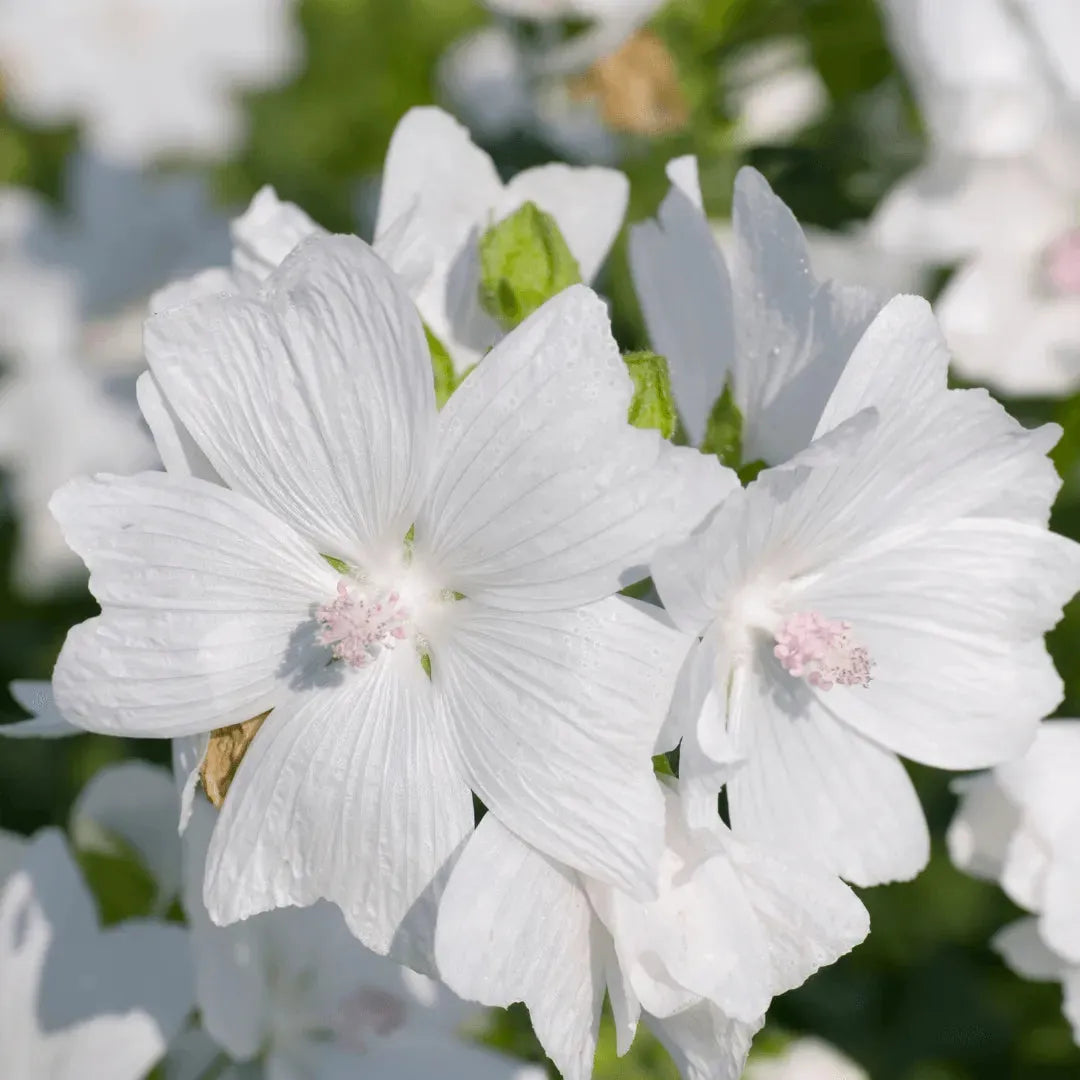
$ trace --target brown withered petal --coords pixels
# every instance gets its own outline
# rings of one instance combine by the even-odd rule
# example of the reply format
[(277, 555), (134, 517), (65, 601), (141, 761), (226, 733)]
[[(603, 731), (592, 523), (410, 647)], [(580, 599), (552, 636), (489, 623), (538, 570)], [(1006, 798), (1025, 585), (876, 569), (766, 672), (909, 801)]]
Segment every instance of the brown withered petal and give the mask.
[(571, 93), (580, 100), (596, 100), (606, 124), (613, 129), (643, 135), (661, 135), (681, 130), (689, 119), (689, 109), (679, 81), (675, 60), (661, 38), (652, 31), (643, 29), (630, 36), (618, 50), (596, 62), (588, 71), (570, 82)]
[(271, 710), (267, 711), (246, 721), (214, 730), (211, 735), (208, 747), (200, 772), (202, 786), (209, 800), (216, 808), (220, 809), (245, 752)]

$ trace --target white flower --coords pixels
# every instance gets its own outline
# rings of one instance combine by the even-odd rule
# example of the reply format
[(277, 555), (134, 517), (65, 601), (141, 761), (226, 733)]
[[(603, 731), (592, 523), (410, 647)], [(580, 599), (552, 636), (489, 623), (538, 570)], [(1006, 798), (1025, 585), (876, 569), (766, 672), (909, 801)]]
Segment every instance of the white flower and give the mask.
[[(375, 234), (375, 246), (393, 268), (408, 278), (417, 263), (424, 268), (418, 288), (411, 290), (425, 322), (448, 349), (459, 373), (477, 361), (499, 336), (498, 324), (479, 306), (478, 240), (485, 230), (530, 200), (555, 218), (587, 284), (596, 276), (622, 223), (628, 196), (628, 182), (620, 172), (599, 168), (574, 168), (557, 162), (523, 171), (504, 186), (490, 157), (471, 142), (466, 130), (445, 112), (434, 108), (411, 109), (397, 125), (387, 154)], [(406, 222), (413, 243), (387, 250), (387, 245)]]
[(668, 359), (677, 406), (692, 443), (701, 443), (712, 408), (730, 377), (735, 401), (743, 416), (743, 460), (780, 464), (808, 445), (826, 402), (856, 342), (882, 304), (878, 297), (866, 289), (818, 282), (811, 271), (805, 238), (790, 211), (755, 170), (743, 167), (736, 178), (732, 217), (733, 231), (730, 272), (703, 211), (695, 158), (686, 157), (668, 163), (672, 185), (656, 220), (631, 229), (630, 258), (635, 284), (654, 348)]
[(53, 124), (79, 120), (91, 149), (112, 160), (137, 166), (164, 154), (189, 153), (222, 157), (236, 146), (244, 133), (242, 115), (232, 98), (237, 92), (276, 85), (294, 69), (300, 53), (300, 40), (293, 24), (293, 0), (85, 0), (74, 6), (64, 0), (7, 0), (0, 12), (0, 60), (7, 101), (19, 116), (33, 123)]
[(1080, 584), (1080, 546), (1046, 530), (1049, 508), (1060, 482), (1045, 454), (1060, 432), (1054, 425), (1026, 432), (983, 391), (947, 391), (948, 352), (925, 301), (903, 296), (889, 302), (861, 339), (832, 391), (809, 450), (728, 497), (691, 539), (659, 555), (653, 563), (654, 583), (676, 625), (703, 638), (688, 663), (676, 712), (682, 719), (681, 776), (701, 771), (706, 807), (725, 778), (735, 834), (801, 852), (861, 886), (911, 877), (926, 864), (929, 838), (917, 796), (896, 754), (941, 768), (962, 769), (994, 764), (1021, 753), (1061, 696), (1061, 685), (1041, 638)]
[(632, 388), (598, 297), (580, 285), (563, 292), (501, 342), (436, 414), (428, 349), (415, 307), (386, 268), (359, 239), (315, 237), (287, 258), (260, 297), (214, 297), (156, 316), (147, 325), (148, 363), (172, 411), (228, 488), (189, 476), (152, 474), (72, 483), (52, 504), (71, 544), (86, 559), (103, 615), (71, 630), (53, 676), (57, 701), (66, 718), (88, 729), (166, 737), (200, 734), (271, 712), (247, 751), (224, 805), (209, 856), (205, 899), (215, 921), (230, 922), (271, 908), (329, 898), (340, 905), (353, 932), (377, 951), (409, 946), (428, 918), (442, 868), (473, 827), (470, 787), (507, 826), (554, 857), (640, 892), (653, 887), (661, 840), (661, 811), (648, 760), (686, 640), (613, 592), (638, 576), (657, 545), (686, 534), (732, 483), (715, 462), (625, 423)]
[(1076, 110), (1080, 89), (1068, 58), (1080, 47), (1080, 19), (1075, 5), (1046, 0), (1009, 4), (999, 0), (967, 0), (946, 4), (883, 0), (893, 41), (913, 83), (931, 134), (930, 160), (891, 190), (875, 213), (872, 228), (876, 240), (886, 251), (935, 263), (963, 261), (936, 306), (960, 374), (1015, 395), (1065, 394), (1080, 384), (1080, 144)]
[(741, 1073), (751, 1041), (773, 996), (799, 985), (821, 965), (831, 963), (865, 937), (869, 919), (857, 898), (831, 874), (778, 858), (735, 839), (715, 813), (707, 826), (689, 829), (676, 790), (665, 786), (667, 832), (658, 897), (645, 902), (575, 873), (524, 844), (490, 815), (481, 822), (452, 873), (440, 909), (435, 949), (442, 978), (461, 995), (494, 1006), (524, 1000), (539, 1040), (566, 1080), (583, 1080), (591, 1075), (601, 1005), (606, 988), (616, 1020), (619, 1053), (628, 1050), (641, 1015), (671, 1052), (687, 1080), (735, 1080)]
[(67, 722), (57, 708), (50, 683), (46, 681), (32, 680), (17, 680), (9, 684), (9, 691), (18, 705), (31, 714), (29, 719), (0, 726), (0, 736), (19, 738), (61, 738), (82, 733), (80, 729)]
[(1039, 932), (1048, 947), (1074, 964), (1080, 964), (1080, 925), (1075, 902), (1080, 892), (1080, 846), (1077, 842), (1077, 830), (1080, 826), (1080, 796), (1074, 780), (1080, 765), (1080, 721), (1054, 720), (1042, 724), (1034, 743), (1024, 756), (997, 767), (993, 772), (957, 782), (963, 800), (947, 835), (953, 862), (971, 874), (999, 882), (1015, 903), (1039, 915)]
[(1012, 969), (1027, 979), (1062, 982), (1065, 1012), (1072, 1026), (1075, 1040), (1080, 1044), (1080, 921), (1075, 900), (1080, 893), (1080, 797), (1075, 780), (1080, 764), (1080, 720), (1050, 720), (1041, 725), (1035, 742), (1024, 756), (986, 773), (956, 781), (962, 800), (946, 837), (954, 864), (972, 875), (998, 882), (1013, 901), (1035, 915), (1013, 923), (998, 934), (993, 943)]
[(47, 830), (27, 845), (20, 867), (6, 880), (0, 893), (0, 1071), (7, 1080), (83, 1080), (89, 1073), (104, 1080), (138, 1080), (161, 1058), (170, 1039), (178, 1031), (193, 1002), (187, 935), (180, 927), (134, 920), (102, 931), (98, 926), (95, 906), (58, 832)]
[(751, 1060), (743, 1080), (869, 1080), (867, 1074), (857, 1065), (826, 1042), (812, 1037), (805, 1037), (793, 1041), (778, 1056)]
[(811, 63), (806, 43), (798, 38), (777, 38), (754, 44), (737, 54), (725, 67), (725, 79), (730, 106), (737, 124), (736, 137), (742, 145), (750, 146), (788, 141), (822, 117), (829, 103), (828, 91), (820, 75)]
[(185, 1037), (171, 1055), (169, 1078), (181, 1076), (185, 1061), (208, 1049), (211, 1061), (235, 1063), (236, 1074), (252, 1078), (361, 1076), (375, 1080), (425, 1080), (433, 1074), (463, 1080), (543, 1080), (544, 1071), (466, 1042), (458, 1035), (463, 1026), (482, 1020), (481, 1011), (466, 1006), (437, 983), (368, 951), (350, 934), (338, 910), (328, 903), (263, 913), (225, 928), (212, 925), (202, 901), (204, 864), (215, 815), (208, 803), (200, 799), (184, 841), (184, 903), (190, 923), (201, 1028)]

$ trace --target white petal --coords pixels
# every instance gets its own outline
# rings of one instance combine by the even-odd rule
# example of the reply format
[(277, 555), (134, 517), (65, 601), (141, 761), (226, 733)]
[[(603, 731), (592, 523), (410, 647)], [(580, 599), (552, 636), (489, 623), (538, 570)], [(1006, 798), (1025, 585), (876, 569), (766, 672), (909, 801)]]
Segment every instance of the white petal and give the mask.
[(653, 890), (662, 837), (663, 809), (651, 765), (651, 753), (689, 640), (649, 613), (647, 607), (616, 598), (576, 610), (525, 616), (495, 612), (462, 601), (452, 635), (433, 645), (433, 681), (471, 785), (486, 806), (522, 839), (563, 863), (639, 894)]
[(47, 681), (16, 680), (9, 685), (10, 694), (22, 708), (33, 714), (31, 719), (0, 726), (0, 735), (17, 738), (61, 738), (82, 733), (81, 729), (70, 724), (61, 714), (55, 703), (51, 683)]
[(492, 605), (519, 610), (552, 608), (599, 599), (646, 572), (641, 565), (660, 544), (686, 535), (735, 482), (713, 457), (668, 445), (656, 432), (632, 428), (625, 419), (632, 394), (631, 382), (611, 333), (605, 306), (591, 290), (576, 285), (552, 299), (507, 337), (463, 383), (440, 414), (440, 459), (431, 494), (416, 523), (416, 549), (443, 569), (444, 579), (455, 589)]
[(386, 155), (375, 237), (376, 247), (388, 229), (404, 215), (419, 212), (427, 222), (433, 251), (446, 256), (459, 249), (474, 227), (484, 228), (502, 193), (502, 185), (490, 156), (473, 143), (466, 128), (443, 110), (433, 107), (417, 107), (409, 110), (397, 124)]
[(833, 874), (794, 860), (778, 857), (766, 849), (732, 840), (728, 846), (730, 856), (740, 875), (741, 883), (758, 918), (764, 926), (769, 952), (772, 993), (778, 995), (799, 986), (820, 968), (832, 964), (864, 940), (870, 929), (869, 915), (858, 897)]
[(316, 237), (302, 244), (270, 278), (263, 298), (225, 297), (205, 300), (153, 317), (146, 326), (146, 350), (152, 372), (184, 426), (230, 486), (246, 492), (312, 538), (324, 552), (359, 562), (406, 534), (427, 466), (428, 442), (435, 416), (429, 352), (414, 305), (388, 269), (361, 240), (345, 237)]
[(1020, 822), (1019, 808), (1010, 800), (993, 774), (983, 774), (955, 780), (951, 788), (960, 795), (960, 803), (946, 834), (948, 850), (954, 865), (973, 876), (993, 881), (1000, 881), (1010, 841)]
[(148, 472), (135, 477), (74, 481), (55, 495), (52, 505), (70, 543), (91, 567), (91, 588), (103, 606), (103, 614), (70, 630), (52, 680), (58, 704), (68, 718), (89, 730), (163, 737), (195, 733), (246, 720), (271, 707), (288, 679), (301, 676), (306, 663), (324, 664), (327, 652), (313, 645), (312, 606), (333, 594), (338, 575), (291, 529), (242, 495), (201, 481)]
[(861, 886), (911, 878), (926, 865), (929, 855), (929, 838), (923, 812), (910, 780), (898, 758), (837, 721), (814, 697), (802, 681), (788, 678), (788, 682), (758, 677), (748, 683), (746, 729), (751, 733), (752, 746), (747, 760), (729, 781), (728, 791), (732, 825), (737, 836), (806, 858)]
[(595, 167), (578, 168), (557, 162), (519, 172), (507, 186), (497, 218), (505, 217), (529, 200), (543, 211), (552, 215), (578, 264), (582, 280), (589, 284), (597, 275), (620, 229), (629, 198), (629, 184), (626, 177), (617, 170)]
[(704, 1002), (674, 1016), (663, 1019), (647, 1017), (648, 1025), (672, 1056), (684, 1080), (737, 1080), (742, 1075), (753, 1037), (764, 1024), (764, 1018), (749, 1024), (732, 1020), (708, 1002)]
[(342, 908), (351, 931), (368, 947), (383, 954), (391, 950), (414, 966), (422, 963), (434, 921), (434, 906), (452, 854), (469, 834), (473, 818), (470, 794), (435, 726), (431, 687), (415, 654), (405, 647), (385, 654), (368, 670), (337, 672), (340, 683), (315, 686), (272, 713), (247, 750), (224, 805), (208, 856), (205, 896), (212, 918), (221, 925), (281, 906), (307, 905), (322, 897)]
[(736, 398), (745, 420), (743, 456), (746, 461), (763, 460), (774, 465), (783, 462), (810, 443), (815, 424), (850, 354), (882, 303), (871, 291), (829, 283), (820, 286), (811, 271), (805, 238), (791, 211), (772, 192), (764, 178), (752, 168), (742, 168), (736, 179), (733, 207), (733, 299), (736, 315), (734, 344)]
[(459, 1078), (463, 1080), (546, 1080), (548, 1073), (541, 1065), (531, 1065), (481, 1046), (470, 1045), (460, 1038), (414, 1037), (410, 1041), (381, 1040), (369, 1048), (361, 1058), (353, 1057), (339, 1073), (321, 1071), (316, 1074), (320, 1080), (353, 1080), (363, 1074), (395, 1080), (431, 1080), (435, 1077)]
[(460, 996), (492, 1006), (504, 1006), (524, 1000), (540, 1043), (567, 1080), (587, 1080), (592, 1071), (604, 985), (598, 925), (576, 876), (519, 840), (490, 813), (481, 822), (454, 869), (442, 898), (436, 937), (436, 958), (441, 977)]
[(46, 830), (28, 845), (21, 868), (9, 879), (0, 895), (0, 997), (6, 1005), (0, 1012), (0, 1039), (6, 1076), (16, 1080), (80, 1080), (88, 1062), (115, 1080), (138, 1080), (163, 1055), (168, 1041), (177, 1033), (193, 1002), (186, 933), (182, 928), (134, 920), (101, 933), (98, 929), (94, 904), (58, 831)]
[[(1040, 935), (1051, 949), (1074, 965), (1080, 965), (1080, 927), (1076, 912), (1076, 899), (1080, 892), (1080, 856), (1073, 849), (1053, 859), (1046, 878), (1044, 902), (1045, 906), (1039, 925)], [(1078, 812), (1074, 817), (1073, 832), (1080, 817)]]
[(313, 235), (325, 235), (325, 231), (310, 218), (301, 208), (292, 203), (279, 200), (272, 186), (266, 185), (257, 192), (244, 214), (232, 222), (230, 229), (234, 245), (233, 261), (235, 270), (241, 278), (253, 282), (264, 282), (272, 273), (302, 241)]
[(1063, 690), (1040, 638), (1062, 617), (1062, 606), (1080, 587), (1080, 546), (1036, 526), (995, 519), (966, 519), (874, 555), (835, 562), (820, 581), (794, 593), (789, 601), (793, 610), (816, 611), (851, 622), (854, 635), (875, 661), (870, 687), (836, 687), (822, 695), (822, 706), (867, 736), (908, 758), (947, 769), (977, 768), (1016, 758), (1029, 746), (1041, 718), (1055, 709)]
[(163, 911), (178, 893), (180, 884), (180, 846), (176, 828), (177, 814), (176, 788), (169, 770), (138, 760), (131, 760), (107, 766), (98, 771), (84, 787), (72, 807), (70, 822), (72, 839), (81, 848), (93, 850), (100, 847), (108, 852), (112, 838), (118, 838), (130, 846), (153, 876), (158, 888), (157, 911)]
[(992, 942), (993, 948), (1001, 955), (1012, 970), (1025, 978), (1037, 981), (1049, 981), (1061, 978), (1066, 966), (1065, 961), (1050, 949), (1039, 934), (1038, 921), (1034, 918), (1024, 918), (1012, 923), (996, 934)]
[(193, 812), (196, 790), (200, 780), (200, 773), (209, 745), (211, 733), (207, 732), (199, 735), (178, 737), (172, 741), (172, 766), (179, 799), (179, 832), (182, 836), (187, 828)]
[(695, 158), (682, 158), (668, 164), (669, 176), (675, 166), (689, 162), (693, 167), (693, 176), (683, 179), (686, 186), (674, 184), (661, 205), (656, 220), (631, 227), (629, 253), (634, 282), (653, 348), (667, 358), (677, 407), (692, 444), (702, 442), (712, 407), (720, 396), (734, 356), (734, 314), (730, 280), (724, 260), (702, 208)]
[(215, 483), (222, 483), (220, 476), (177, 418), (151, 372), (145, 371), (136, 380), (136, 395), (140, 411), (150, 430), (159, 456), (167, 472), (179, 476), (192, 476)]

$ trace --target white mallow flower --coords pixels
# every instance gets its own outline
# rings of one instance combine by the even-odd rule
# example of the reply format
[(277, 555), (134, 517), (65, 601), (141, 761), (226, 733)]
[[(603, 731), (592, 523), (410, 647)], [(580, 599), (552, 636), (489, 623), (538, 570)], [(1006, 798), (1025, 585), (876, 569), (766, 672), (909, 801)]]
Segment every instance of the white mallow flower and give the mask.
[[(501, 334), (497, 324), (479, 305), (479, 239), (486, 229), (530, 201), (555, 218), (586, 284), (595, 278), (621, 226), (630, 190), (625, 175), (615, 170), (553, 163), (525, 170), (503, 184), (489, 155), (472, 143), (465, 128), (438, 108), (413, 108), (399, 121), (387, 152), (373, 244), (395, 270), (418, 283), (411, 291), (426, 323), (447, 348), (459, 373), (478, 361)], [(406, 222), (411, 243), (400, 243), (400, 234)]]
[(939, 264), (962, 262), (938, 300), (937, 310), (961, 375), (1013, 395), (1062, 394), (1080, 386), (1080, 214), (1080, 124), (1077, 120), (1080, 88), (1071, 59), (1080, 47), (1080, 7), (1057, 0), (965, 0), (944, 4), (928, 0), (882, 0), (888, 30), (921, 104), (931, 138), (929, 160), (890, 191), (876, 211), (871, 228), (874, 239), (886, 252)]
[(243, 116), (233, 95), (278, 84), (294, 70), (302, 49), (294, 20), (294, 0), (85, 0), (73, 6), (65, 0), (7, 0), (0, 11), (0, 60), (6, 100), (16, 114), (32, 123), (82, 122), (87, 142), (96, 153), (120, 163), (141, 165), (162, 154), (228, 155), (244, 135)]
[(248, 748), (225, 801), (208, 859), (206, 901), (213, 919), (224, 924), (276, 907), (331, 899), (340, 905), (353, 932), (378, 952), (416, 942), (447, 861), (473, 828), (471, 790), (511, 829), (555, 858), (643, 894), (654, 887), (663, 823), (649, 757), (687, 641), (644, 608), (612, 594), (641, 575), (657, 546), (686, 534), (734, 483), (715, 461), (626, 424), (632, 388), (601, 301), (583, 285), (566, 290), (505, 338), (436, 413), (429, 351), (415, 306), (386, 266), (357, 238), (318, 236), (301, 245), (273, 275), (262, 295), (207, 298), (150, 319), (146, 334), (149, 366), (184, 434), (227, 486), (185, 475), (179, 429), (172, 429), (174, 473), (98, 478), (66, 486), (52, 501), (69, 541), (88, 563), (102, 615), (70, 631), (53, 676), (56, 701), (67, 719), (90, 730), (164, 737), (197, 735), (269, 714)]
[(1061, 684), (1042, 640), (1080, 584), (1080, 546), (1047, 530), (1048, 510), (1060, 483), (1046, 454), (1061, 431), (1055, 425), (1023, 430), (985, 391), (947, 391), (948, 351), (925, 300), (898, 296), (883, 309), (857, 345), (832, 392), (809, 449), (730, 496), (689, 540), (659, 554), (652, 565), (654, 583), (675, 624), (702, 638), (687, 663), (668, 738), (684, 737), (681, 774), (701, 782), (705, 808), (715, 814), (715, 791), (726, 778), (732, 826), (737, 835), (801, 852), (861, 886), (912, 877), (928, 860), (925, 816), (897, 754), (940, 768), (965, 769), (994, 764), (1021, 754), (1061, 697)]
[(670, 161), (667, 171), (672, 185), (655, 220), (631, 228), (630, 259), (635, 285), (654, 348), (668, 359), (676, 405), (691, 441), (698, 445), (705, 434), (710, 413), (728, 379), (743, 420), (743, 460), (780, 464), (809, 444), (825, 405), (856, 342), (881, 306), (881, 299), (867, 289), (817, 281), (811, 270), (805, 237), (793, 215), (756, 170), (744, 168), (737, 174), (733, 204), (729, 270), (703, 209), (695, 157)]
[(1080, 1042), (1080, 918), (1076, 904), (1080, 893), (1080, 796), (1075, 779), (1080, 768), (1080, 720), (1051, 720), (1042, 724), (1034, 743), (1024, 756), (1000, 765), (991, 772), (956, 782), (963, 797), (947, 836), (950, 853), (955, 864), (975, 876), (998, 882), (1013, 901), (1035, 915), (1004, 930), (995, 943), (1012, 967), (1029, 978), (1062, 980), (1065, 992), (1067, 1014)]
[(804, 1037), (793, 1041), (776, 1056), (752, 1060), (747, 1067), (743, 1080), (869, 1080), (868, 1074), (852, 1061), (829, 1044), (815, 1037)]
[(0, 1072), (6, 1080), (82, 1080), (91, 1075), (102, 1080), (140, 1080), (160, 1059), (194, 1004), (187, 931), (175, 925), (135, 920), (100, 930), (93, 898), (87, 890), (59, 832), (46, 829), (25, 846), (20, 863), (0, 888)]
[(616, 1021), (619, 1053), (627, 1052), (641, 1017), (670, 1051), (686, 1080), (736, 1080), (741, 1074), (750, 1045), (773, 996), (802, 984), (816, 969), (833, 962), (863, 940), (869, 928), (867, 913), (855, 895), (830, 873), (780, 857), (735, 838), (716, 814), (706, 826), (689, 828), (676, 787), (665, 785), (666, 833), (658, 896), (644, 901), (579, 874), (529, 847), (489, 814), (480, 823), (452, 873), (441, 903), (435, 951), (442, 978), (462, 996), (495, 1006), (524, 1000), (540, 1043), (566, 1080), (585, 1080), (591, 1075), (602, 1001), (607, 991)]
[(184, 904), (190, 927), (200, 1022), (173, 1045), (166, 1067), (167, 1080), (187, 1080), (209, 1075), (226, 1080), (271, 1080), (296, 1076), (316, 1080), (360, 1076), (373, 1080), (425, 1080), (436, 1075), (461, 1080), (543, 1080), (545, 1071), (465, 1041), (461, 1029), (481, 1026), (484, 1011), (464, 1004), (436, 982), (370, 952), (351, 935), (338, 909), (323, 901), (305, 909), (289, 908), (261, 914), (224, 928), (213, 925), (201, 900), (204, 863), (216, 814), (201, 797), (184, 838)]

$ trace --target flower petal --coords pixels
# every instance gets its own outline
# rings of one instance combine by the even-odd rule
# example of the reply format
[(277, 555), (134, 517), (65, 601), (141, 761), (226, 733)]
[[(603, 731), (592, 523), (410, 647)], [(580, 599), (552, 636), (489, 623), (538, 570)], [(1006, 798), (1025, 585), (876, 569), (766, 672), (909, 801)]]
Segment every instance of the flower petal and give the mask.
[(159, 737), (193, 734), (249, 719), (273, 706), (289, 679), (301, 677), (306, 663), (325, 663), (325, 650), (313, 647), (312, 606), (332, 594), (338, 577), (314, 550), (281, 521), (242, 495), (202, 481), (149, 473), (128, 478), (110, 477), (70, 482), (53, 497), (52, 507), (70, 543), (91, 568), (91, 588), (103, 607), (103, 614), (70, 630), (52, 679), (57, 703), (67, 718), (88, 730)]
[[(633, 226), (630, 231), (629, 252), (634, 284), (654, 349), (667, 358), (678, 411), (692, 443), (699, 446), (705, 434), (709, 415), (724, 386), (734, 354), (734, 316), (730, 277), (702, 206), (695, 158), (688, 157), (669, 162), (667, 171), (673, 185), (661, 205), (656, 220)], [(681, 173), (688, 173), (681, 184), (674, 181)]]
[(454, 869), (441, 901), (436, 937), (436, 958), (441, 977), (459, 996), (491, 1006), (506, 1006), (518, 1000), (527, 1005), (535, 1032), (545, 1050), (566, 1080), (586, 1080), (591, 1075), (604, 990), (603, 955), (597, 934), (602, 934), (576, 875), (520, 841), (490, 813), (481, 822)]
[(745, 419), (743, 455), (745, 461), (762, 460), (777, 466), (808, 445), (817, 421), (854, 347), (880, 308), (882, 300), (869, 290), (830, 283), (819, 284), (811, 272), (806, 240), (793, 214), (756, 170), (745, 166), (737, 174), (734, 193), (732, 278), (735, 319), (734, 352), (736, 397)]
[(827, 573), (788, 600), (793, 609), (818, 611), (852, 623), (854, 634), (875, 662), (869, 687), (837, 686), (822, 696), (822, 707), (870, 738), (908, 758), (939, 767), (961, 769), (987, 766), (1019, 757), (1034, 738), (1039, 720), (1056, 708), (1063, 690), (1040, 638), (1062, 617), (1062, 606), (1080, 587), (1080, 545), (1035, 526), (1003, 520), (974, 518), (948, 523), (928, 534), (880, 552), (834, 562)]
[(384, 955), (390, 951), (413, 966), (424, 963), (434, 920), (434, 906), (451, 857), (473, 828), (471, 795), (434, 723), (431, 687), (415, 654), (404, 648), (385, 653), (370, 669), (340, 672), (338, 685), (315, 685), (272, 713), (249, 746), (226, 799), (208, 854), (205, 899), (213, 921), (223, 925), (275, 908), (329, 899), (340, 907), (352, 932), (368, 947)]
[(728, 792), (732, 826), (737, 836), (795, 854), (825, 867), (860, 887), (911, 878), (925, 866), (930, 852), (926, 822), (914, 788), (899, 760), (835, 719), (800, 680), (788, 679), (787, 683), (760, 675), (748, 681), (742, 724), (752, 742), (748, 759), (729, 781)]
[(151, 370), (185, 428), (228, 484), (251, 495), (317, 543), (321, 550), (360, 563), (407, 533), (424, 480), (435, 411), (429, 352), (415, 307), (391, 272), (363, 242), (351, 237), (317, 237), (304, 242), (269, 279), (262, 298), (232, 296), (207, 299), (152, 317), (146, 325), (146, 348)]
[(626, 422), (633, 387), (612, 336), (604, 303), (586, 287), (574, 286), (555, 297), (508, 336), (463, 383), (440, 414), (440, 459), (430, 496), (416, 522), (416, 550), (443, 569), (444, 578), (455, 590), (498, 607), (519, 610), (542, 610), (598, 600), (645, 573), (642, 564), (660, 544), (685, 536), (737, 482), (713, 457), (665, 443), (657, 432), (635, 429)]
[(764, 1024), (764, 1017), (752, 1024), (734, 1021), (709, 1002), (703, 1002), (675, 1015), (664, 1019), (646, 1016), (647, 1024), (671, 1055), (683, 1080), (737, 1080), (742, 1076), (754, 1035)]
[(1065, 961), (1049, 948), (1039, 934), (1038, 920), (1034, 918), (1022, 918), (1010, 924), (994, 936), (992, 946), (1003, 958), (1013, 971), (1025, 978), (1037, 981), (1048, 981), (1060, 979), (1066, 966)]
[(563, 863), (636, 894), (654, 891), (663, 831), (663, 803), (652, 772), (651, 754), (689, 639), (672, 630), (641, 605), (615, 598), (575, 611), (524, 616), (493, 611), (462, 601), (451, 636), (433, 643), (433, 678), (441, 707), (473, 789), (493, 814), (525, 841)]
[(0, 735), (11, 738), (62, 738), (82, 733), (82, 729), (70, 724), (61, 714), (55, 703), (51, 681), (16, 680), (9, 684), (9, 691), (18, 704), (33, 715), (30, 719), (0, 726)]

